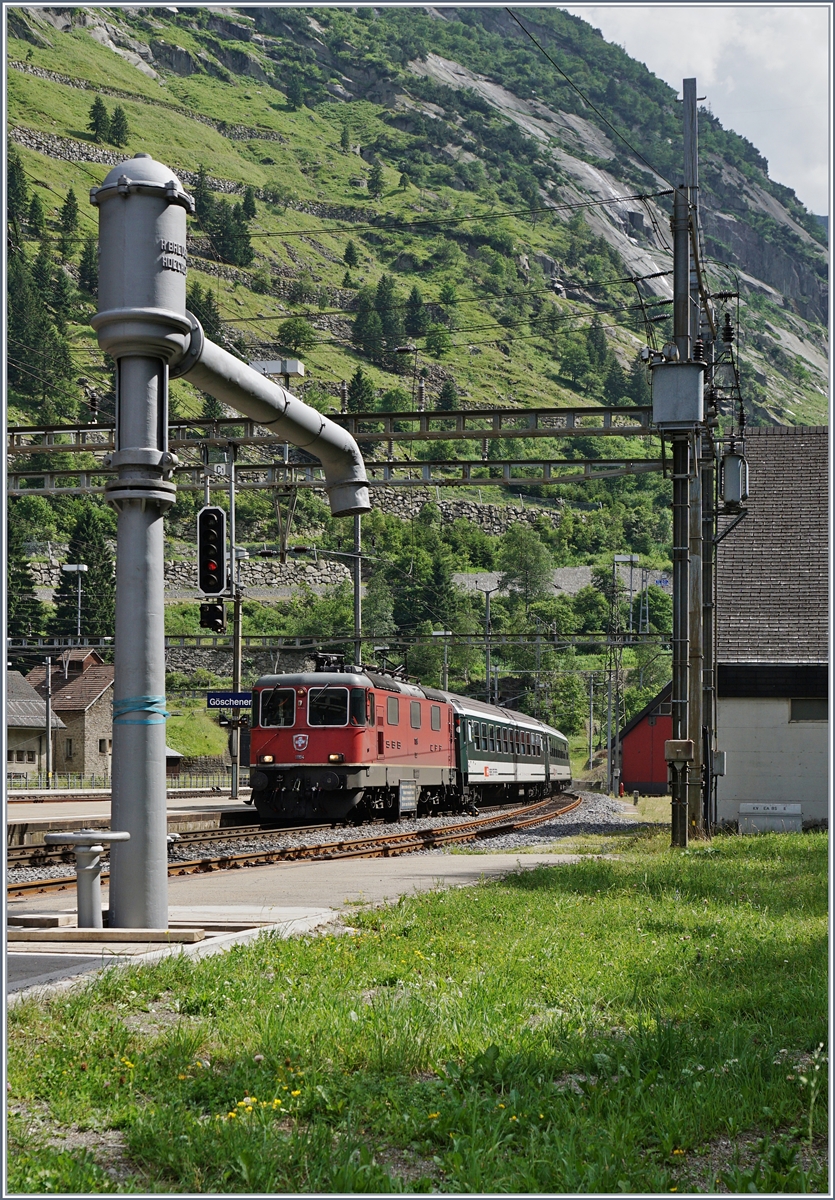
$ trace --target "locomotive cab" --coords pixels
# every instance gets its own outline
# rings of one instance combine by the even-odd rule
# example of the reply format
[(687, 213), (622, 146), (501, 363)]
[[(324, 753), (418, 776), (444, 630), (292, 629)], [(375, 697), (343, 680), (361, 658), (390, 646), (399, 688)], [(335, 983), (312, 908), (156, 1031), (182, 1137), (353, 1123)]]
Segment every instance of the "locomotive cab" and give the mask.
[(375, 728), (375, 698), (366, 676), (334, 672), (264, 677), (257, 682), (253, 691), (250, 775), (254, 803), (262, 820), (309, 819), (344, 819), (363, 799)]

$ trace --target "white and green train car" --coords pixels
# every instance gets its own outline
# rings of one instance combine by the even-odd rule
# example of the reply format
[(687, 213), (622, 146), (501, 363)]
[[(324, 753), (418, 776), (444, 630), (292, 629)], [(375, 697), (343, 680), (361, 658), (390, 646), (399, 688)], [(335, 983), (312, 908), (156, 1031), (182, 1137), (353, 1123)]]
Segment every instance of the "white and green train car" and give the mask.
[(499, 803), (523, 798), (532, 799), (546, 796), (564, 789), (572, 783), (568, 739), (556, 729), (528, 715), (452, 694), (445, 693), (455, 712), (457, 758), (463, 785), (470, 800), (475, 803)]

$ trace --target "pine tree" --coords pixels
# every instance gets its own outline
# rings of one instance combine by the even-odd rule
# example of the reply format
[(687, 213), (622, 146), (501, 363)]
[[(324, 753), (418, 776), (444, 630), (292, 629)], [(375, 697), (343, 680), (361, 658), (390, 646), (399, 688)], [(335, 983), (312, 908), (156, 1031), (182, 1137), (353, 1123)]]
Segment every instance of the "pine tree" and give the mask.
[[(71, 563), (86, 563), (88, 571), (81, 577), (81, 635), (91, 637), (113, 636), (115, 620), (115, 580), (112, 555), (105, 539), (102, 519), (96, 506), (87, 501), (83, 506), (70, 536), (67, 561)], [(55, 597), (56, 607), (50, 630), (57, 635), (75, 634), (77, 630), (77, 602), (78, 588), (77, 573), (62, 573), (61, 583)]]
[(123, 147), (127, 142), (130, 136), (130, 130), (126, 114), (121, 105), (117, 105), (113, 113), (110, 123), (109, 139), (111, 143), (118, 147)]
[(356, 268), (359, 262), (359, 255), (355, 244), (353, 240), (349, 240), (346, 246), (343, 258), (347, 266), (351, 268)]
[(651, 392), (647, 377), (647, 369), (640, 357), (636, 356), (630, 369), (627, 387), (627, 393), (633, 404), (637, 406), (645, 406), (651, 404)]
[(60, 268), (53, 274), (50, 302), (56, 326), (62, 334), (66, 332), (66, 322), (73, 314), (75, 290), (69, 275), (65, 269)]
[(622, 404), (628, 397), (628, 386), (626, 376), (617, 359), (613, 354), (605, 375), (604, 384), (604, 393), (608, 402), (612, 404)]
[(215, 201), (209, 189), (207, 168), (199, 163), (196, 182), (192, 193), (195, 205), (195, 210), (198, 221), (205, 230), (212, 217)]
[(254, 188), (252, 186), (248, 186), (245, 191), (244, 198), (242, 204), (242, 215), (248, 220), (252, 220), (256, 217), (257, 212)]
[(43, 206), (38, 193), (34, 192), (29, 207), (27, 219), (28, 231), (31, 237), (40, 239), (43, 235), (45, 231), (45, 216)]
[(367, 185), (369, 194), (375, 198), (379, 197), (382, 192), (384, 179), (382, 166), (379, 162), (375, 162), (372, 166), (368, 178)]
[(375, 389), (369, 377), (364, 374), (362, 367), (358, 366), (348, 385), (348, 411), (352, 413), (373, 411), (375, 404)]
[(79, 220), (79, 208), (77, 199), (74, 191), (71, 186), (59, 213), (59, 223), (61, 232), (60, 241), (61, 255), (65, 260), (73, 255), (77, 242), (77, 232)]
[(352, 289), (356, 286), (349, 270), (346, 269), (341, 286), (346, 289)]
[(349, 152), (351, 148), (350, 133), (347, 123), (344, 123), (342, 127), (340, 138), (340, 146), (343, 152)]
[(96, 142), (101, 143), (108, 142), (111, 137), (111, 123), (106, 106), (100, 96), (96, 96), (89, 112), (89, 120), (87, 128), (92, 132)]
[(38, 600), (29, 562), (25, 552), (24, 539), (15, 521), (14, 506), (9, 511), (7, 550), (7, 576), (8, 580), (7, 607), (7, 634), (14, 637), (36, 637), (41, 635), (44, 626), (45, 612), (43, 604)]
[(586, 339), (588, 358), (593, 369), (599, 371), (605, 367), (610, 353), (605, 333), (599, 316), (595, 313), (587, 330)]
[(404, 190), (408, 189), (411, 183), (410, 176), (404, 172), (400, 174), (399, 187)]
[(212, 340), (217, 340), (222, 336), (223, 330), (219, 309), (212, 293), (208, 287), (204, 289), (196, 280), (187, 287), (186, 303), (187, 307), (200, 322), (206, 336)]
[(287, 93), (287, 101), (291, 110), (295, 111), (303, 106), (305, 97), (303, 84), (301, 78), (297, 75), (292, 75), (288, 82)]
[(358, 295), (357, 314), (353, 324), (352, 341), (365, 356), (373, 361), (380, 360), (383, 352), (383, 330), (379, 315), (374, 306), (374, 292), (369, 288), (362, 288)]
[(393, 355), (395, 347), (403, 341), (404, 333), (404, 315), (395, 290), (394, 280), (388, 274), (384, 274), (379, 281), (374, 295), (374, 306), (380, 318), (382, 329), (384, 348), (387, 355)]
[(56, 329), (45, 303), (46, 298), (33, 278), (29, 265), (22, 255), (11, 255), (8, 260), (7, 281), (9, 299), (8, 314), (8, 377), (10, 385), (23, 395), (38, 397), (48, 406), (41, 418), (48, 423), (62, 410), (68, 416), (69, 383), (73, 376), (72, 363), (66, 341)]
[(418, 286), (414, 284), (406, 302), (404, 323), (406, 332), (411, 335), (420, 336), (426, 332), (429, 324), (429, 314)]
[(221, 402), (214, 397), (206, 393), (203, 393), (202, 417), (208, 420), (219, 420), (223, 418), (225, 414), (224, 407)]
[(45, 238), (40, 244), (38, 253), (32, 264), (31, 271), (31, 276), (40, 297), (44, 304), (48, 303), (51, 295), (53, 278), (55, 266), (49, 241)]
[(12, 144), (8, 146), (7, 161), (7, 219), (11, 222), (16, 222), (20, 224), (25, 220), (29, 202), (29, 194), (27, 181), (20, 154), (16, 146)]
[(97, 239), (91, 235), (85, 239), (79, 265), (79, 283), (81, 288), (93, 296), (97, 296), (98, 270)]
[(440, 411), (452, 411), (458, 409), (458, 394), (454, 379), (450, 378), (445, 380), (439, 393), (437, 406)]

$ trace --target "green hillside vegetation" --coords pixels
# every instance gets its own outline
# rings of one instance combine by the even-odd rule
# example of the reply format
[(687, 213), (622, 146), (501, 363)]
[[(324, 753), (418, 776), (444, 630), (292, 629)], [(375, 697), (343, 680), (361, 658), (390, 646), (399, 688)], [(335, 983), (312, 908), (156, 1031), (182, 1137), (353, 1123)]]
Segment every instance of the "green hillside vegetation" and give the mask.
[[(669, 335), (669, 309), (655, 284), (637, 288), (596, 204), (565, 168), (564, 153), (610, 174), (625, 194), (657, 194), (681, 159), (679, 118), (673, 91), (581, 21), (557, 10), (525, 10), (525, 20), (586, 97), (584, 102), (500, 10), (339, 10), (254, 8), (242, 10), (95, 10), (118, 54), (77, 24), (61, 30), (35, 10), (14, 10), (9, 28), (9, 412), (12, 425), (113, 418), (113, 366), (100, 354), (89, 320), (95, 309), (97, 216), (86, 197), (116, 162), (141, 148), (180, 173), (199, 206), (189, 225), (189, 302), (210, 335), (246, 360), (298, 354), (305, 360), (304, 399), (324, 412), (338, 411), (338, 382), (348, 380), (351, 409), (411, 409), (417, 376), (425, 379), (428, 408), (643, 404), (650, 399), (645, 371), (637, 357), (652, 315), (657, 338)], [(771, 181), (757, 149), (702, 112), (700, 130), (707, 194), (732, 170), (784, 207), (785, 221), (751, 212), (750, 230), (805, 271), (810, 295), (787, 300), (774, 291), (747, 290), (740, 306), (748, 420), (825, 421), (825, 331), (818, 312), (826, 267), (820, 227), (789, 190)], [(417, 632), (456, 618), (460, 632), (478, 629), (484, 602), (451, 588), (451, 570), (496, 569), (506, 543), (440, 524), (431, 509), (407, 524), (379, 511), (366, 521), (367, 543), (377, 555), (368, 607), (383, 629)], [(634, 552), (659, 568), (669, 560), (669, 483), (658, 473), (584, 485), (514, 487), (561, 521), (542, 520), (533, 532), (552, 565), (610, 564), (612, 552)], [(657, 439), (579, 438), (489, 441), (483, 499), (498, 500), (491, 460), (537, 456), (582, 458), (658, 456)], [(426, 72), (439, 69), (437, 55), (551, 111), (546, 142), (528, 134), (474, 88), (448, 86)], [(307, 497), (296, 524), (327, 549), (347, 548), (348, 530), (314, 497)], [(12, 520), (69, 535), (76, 501), (50, 499), (34, 522), (29, 498), (11, 503)], [(239, 507), (244, 539), (273, 541), (275, 524), (271, 497), (244, 492)], [(395, 458), (482, 458), (481, 441), (393, 444)], [(171, 412), (184, 417), (220, 417), (224, 408), (180, 380), (171, 386)], [(182, 492), (166, 521), (171, 542), (192, 540), (199, 494)], [(328, 633), (343, 602), (338, 596), (313, 603), (298, 620)], [(495, 605), (495, 623), (532, 629), (531, 608), (510, 598)], [(91, 456), (48, 456), (31, 467), (93, 466)], [(601, 118), (619, 127), (659, 175), (616, 140)], [(417, 655), (409, 669), (435, 674), (434, 646), (424, 665)], [(478, 676), (479, 662), (456, 666), (463, 680)], [(121, 56), (139, 49), (146, 73)], [(385, 456), (384, 443), (364, 446), (369, 458)], [(415, 344), (418, 353), (395, 354), (402, 344)], [(297, 620), (289, 610), (275, 624)]]

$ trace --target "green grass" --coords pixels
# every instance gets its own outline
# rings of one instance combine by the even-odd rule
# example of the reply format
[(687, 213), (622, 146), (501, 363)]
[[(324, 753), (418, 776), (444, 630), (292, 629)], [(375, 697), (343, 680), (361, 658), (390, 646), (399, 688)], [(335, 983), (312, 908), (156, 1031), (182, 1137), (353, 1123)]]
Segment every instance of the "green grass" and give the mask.
[[(261, 940), (207, 960), (169, 959), (152, 967), (114, 970), (75, 993), (12, 1009), (8, 1028), (11, 1123), (10, 1192), (31, 1190), (40, 1162), (49, 1173), (49, 1190), (114, 1190), (82, 1150), (38, 1158), (47, 1130), (121, 1131), (130, 1172), (118, 1190), (233, 1193), (407, 1191), (540, 1193), (715, 1191), (718, 1179), (731, 1191), (787, 1192), (824, 1190), (825, 1058), (813, 1057), (827, 1030), (827, 838), (816, 834), (721, 838), (686, 852), (672, 852), (655, 838), (616, 861), (588, 858), (570, 867), (542, 868), (471, 888), (440, 891), (351, 915), (360, 935)], [(44, 1112), (40, 1135), (23, 1133), (27, 1113)]]
[(192, 707), (172, 694), (168, 699), (169, 707), (176, 714), (168, 718), (166, 726), (166, 739), (169, 746), (185, 756), (221, 755), (227, 750), (227, 731), (217, 724), (216, 716), (203, 707)]

